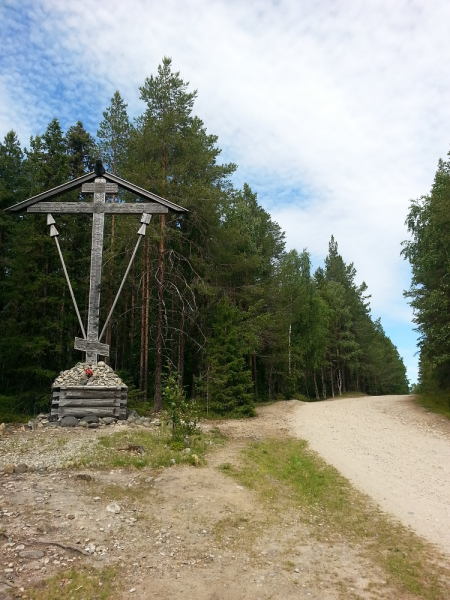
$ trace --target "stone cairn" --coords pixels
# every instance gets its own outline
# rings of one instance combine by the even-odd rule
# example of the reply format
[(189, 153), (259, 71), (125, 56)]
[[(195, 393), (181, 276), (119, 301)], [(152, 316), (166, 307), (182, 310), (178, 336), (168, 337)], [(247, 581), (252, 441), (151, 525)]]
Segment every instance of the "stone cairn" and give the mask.
[[(71, 369), (65, 371), (61, 371), (59, 376), (54, 381), (52, 388), (63, 386), (80, 386), (84, 385), (89, 386), (115, 387), (124, 385), (122, 381), (112, 368), (107, 365), (101, 360), (97, 365), (91, 365), (87, 363), (78, 363)], [(89, 370), (93, 372), (92, 377), (85, 372)]]

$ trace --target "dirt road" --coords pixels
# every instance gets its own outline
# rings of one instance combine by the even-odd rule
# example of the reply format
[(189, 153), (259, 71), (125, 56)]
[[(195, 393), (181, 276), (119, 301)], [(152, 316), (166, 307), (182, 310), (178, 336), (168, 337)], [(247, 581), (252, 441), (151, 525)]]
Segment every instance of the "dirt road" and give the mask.
[(379, 396), (328, 401), (315, 403), (299, 403), (292, 417), (292, 428), (296, 436), (308, 440), (312, 449), (318, 452), (326, 461), (334, 466), (357, 487), (372, 497), (380, 506), (450, 555), (450, 422), (442, 417), (429, 413), (415, 404), (410, 396)]

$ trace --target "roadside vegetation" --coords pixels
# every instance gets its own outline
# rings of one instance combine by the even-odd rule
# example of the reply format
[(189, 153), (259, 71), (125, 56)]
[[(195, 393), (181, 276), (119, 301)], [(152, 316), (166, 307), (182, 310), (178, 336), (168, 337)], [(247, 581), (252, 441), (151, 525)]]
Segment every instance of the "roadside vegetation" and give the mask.
[(359, 544), (368, 559), (379, 566), (385, 574), (387, 587), (398, 589), (400, 597), (411, 597), (429, 600), (440, 600), (450, 596), (450, 570), (443, 567), (446, 562), (444, 556), (439, 556), (434, 548), (398, 522), (378, 509), (371, 499), (358, 491), (332, 467), (328, 465), (316, 454), (308, 449), (306, 441), (272, 439), (250, 444), (242, 453), (242, 462), (238, 467), (225, 462), (221, 467), (222, 471), (231, 475), (240, 483), (256, 491), (269, 510), (275, 507), (278, 514), (292, 509), (311, 529), (318, 542), (331, 544)]
[(450, 390), (446, 392), (435, 392), (421, 393), (417, 394), (414, 398), (416, 402), (422, 406), (430, 411), (444, 416), (450, 420)]

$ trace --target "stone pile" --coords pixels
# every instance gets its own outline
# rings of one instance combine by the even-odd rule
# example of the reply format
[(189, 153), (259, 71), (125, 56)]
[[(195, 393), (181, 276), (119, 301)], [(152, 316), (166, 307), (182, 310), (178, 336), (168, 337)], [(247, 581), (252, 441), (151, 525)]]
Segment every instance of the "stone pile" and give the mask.
[[(123, 382), (118, 375), (114, 372), (112, 368), (107, 365), (101, 360), (97, 365), (91, 365), (87, 363), (77, 363), (72, 369), (60, 372), (60, 374), (55, 380), (52, 387), (69, 386), (94, 386), (113, 387), (124, 386)], [(86, 374), (86, 370), (91, 370), (93, 374), (90, 376)]]

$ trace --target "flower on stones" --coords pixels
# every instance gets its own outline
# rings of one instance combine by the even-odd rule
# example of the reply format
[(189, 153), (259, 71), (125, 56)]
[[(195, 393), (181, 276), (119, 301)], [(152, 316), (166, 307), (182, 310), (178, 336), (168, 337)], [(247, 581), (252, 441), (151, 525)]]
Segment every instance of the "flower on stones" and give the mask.
[(89, 377), (93, 376), (93, 372), (91, 368), (90, 367), (86, 367), (88, 368), (85, 368), (85, 372), (87, 376), (88, 377)]

